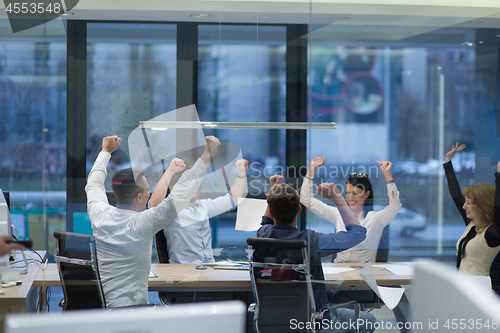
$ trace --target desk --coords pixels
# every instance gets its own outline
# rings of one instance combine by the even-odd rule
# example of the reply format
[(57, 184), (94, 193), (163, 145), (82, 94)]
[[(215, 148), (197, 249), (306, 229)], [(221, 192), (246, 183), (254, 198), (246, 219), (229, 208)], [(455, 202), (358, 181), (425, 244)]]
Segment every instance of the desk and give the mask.
[[(28, 270), (26, 274), (20, 274), (21, 285), (2, 289), (5, 293), (4, 295), (0, 295), (0, 332), (3, 332), (4, 326), (4, 319), (6, 314), (16, 312), (30, 312), (35, 310), (35, 307), (38, 296), (39, 288), (33, 288), (33, 282), (38, 273), (39, 267), (29, 259)], [(21, 256), (20, 252), (16, 252), (16, 261), (21, 260)], [(39, 251), (43, 258), (45, 255), (45, 251)], [(31, 252), (27, 252), (34, 256), (36, 256)], [(23, 266), (23, 263), (19, 263), (19, 266)], [(16, 269), (11, 269), (11, 271), (16, 271)]]
[[(157, 278), (150, 278), (148, 284), (150, 290), (157, 291), (167, 291), (222, 290), (251, 291), (251, 285), (249, 271), (214, 269), (211, 265), (205, 270), (195, 270), (196, 264), (152, 264), (151, 269), (157, 276)], [(368, 287), (359, 273), (361, 269), (354, 270), (335, 274), (325, 274), (325, 277), (327, 286), (351, 287)], [(378, 284), (384, 286), (394, 286), (407, 285), (411, 284), (412, 276), (404, 276), (396, 275), (387, 270), (381, 269), (378, 267), (373, 267), (373, 271)], [(48, 287), (57, 287), (61, 286), (56, 264), (49, 264), (45, 271), (39, 271), (34, 280), (33, 286), (45, 288)], [(346, 263), (341, 264), (327, 263), (323, 267), (341, 267), (364, 266), (364, 263), (360, 264)]]

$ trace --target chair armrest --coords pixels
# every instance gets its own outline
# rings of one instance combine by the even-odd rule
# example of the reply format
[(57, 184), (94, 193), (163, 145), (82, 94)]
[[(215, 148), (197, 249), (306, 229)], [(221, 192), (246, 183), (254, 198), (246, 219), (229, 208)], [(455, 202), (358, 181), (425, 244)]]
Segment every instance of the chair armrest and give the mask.
[(60, 262), (72, 264), (87, 266), (91, 266), (93, 262), (92, 260), (86, 260), (73, 258), (69, 258), (61, 256), (54, 255), (54, 258), (56, 262)]

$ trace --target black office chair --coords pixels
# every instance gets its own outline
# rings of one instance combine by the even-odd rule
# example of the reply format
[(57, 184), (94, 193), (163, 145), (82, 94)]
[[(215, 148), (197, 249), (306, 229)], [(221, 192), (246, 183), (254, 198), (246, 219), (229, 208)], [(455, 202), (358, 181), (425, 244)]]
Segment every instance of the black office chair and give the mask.
[[(166, 238), (162, 229), (155, 234), (155, 246), (157, 257), (159, 263), (169, 263), (169, 257), (168, 250), (166, 242)], [(163, 291), (159, 291), (158, 294), (160, 300), (163, 305), (166, 305), (171, 302), (170, 297), (172, 293), (165, 292)]]
[[(255, 302), (249, 306), (249, 311), (254, 313), (253, 325), (257, 333), (268, 333), (290, 332), (290, 324), (292, 319), (304, 323), (322, 319), (324, 311), (317, 311), (315, 303), (314, 294), (310, 272), (309, 257), (306, 240), (287, 240), (267, 238), (248, 238), (247, 242), (251, 256), (249, 257), (250, 273)], [(359, 307), (353, 301), (348, 304), (341, 304), (331, 307), (330, 310), (351, 305), (355, 305), (356, 313), (356, 318), (359, 318)], [(305, 328), (295, 330), (301, 332), (315, 331)]]
[(388, 262), (389, 254), (389, 246), (390, 241), (389, 230), (390, 224), (388, 224), (383, 230), (383, 232), (380, 239), (378, 248), (376, 256), (376, 262)]
[(106, 304), (99, 274), (96, 250), (95, 238), (91, 235), (78, 234), (69, 232), (54, 231), (54, 236), (57, 241), (57, 252), (54, 257), (57, 264), (63, 290), (64, 294), (63, 306), (63, 310), (105, 308)]
[(490, 277), (492, 285), (492, 288), (496, 294), (500, 296), (500, 253), (498, 253), (494, 259), (490, 268)]

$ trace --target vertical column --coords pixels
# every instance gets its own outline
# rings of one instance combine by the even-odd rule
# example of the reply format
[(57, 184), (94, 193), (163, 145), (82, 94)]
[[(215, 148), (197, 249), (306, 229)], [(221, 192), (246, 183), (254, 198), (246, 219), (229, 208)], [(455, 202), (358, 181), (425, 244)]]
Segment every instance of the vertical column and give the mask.
[(84, 189), (86, 181), (86, 55), (87, 21), (68, 20), (67, 25), (67, 176), (66, 227), (67, 231), (73, 231), (73, 220), (74, 204), (86, 204), (86, 197)]
[[(307, 55), (308, 25), (287, 25), (286, 77), (286, 114), (287, 122), (304, 122), (308, 121), (307, 106)], [(287, 182), (292, 184), (296, 189), (300, 188), (302, 181), (302, 177), (306, 174), (307, 147), (307, 132), (304, 130), (286, 130), (286, 150)], [(306, 222), (306, 214), (301, 214), (297, 227), (304, 230)]]

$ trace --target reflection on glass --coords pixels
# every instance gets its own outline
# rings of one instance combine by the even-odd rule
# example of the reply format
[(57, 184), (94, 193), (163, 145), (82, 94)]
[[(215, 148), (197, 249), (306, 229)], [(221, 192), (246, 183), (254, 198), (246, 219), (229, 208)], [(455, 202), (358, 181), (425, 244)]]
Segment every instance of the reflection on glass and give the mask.
[[(440, 167), (438, 152), (439, 119), (436, 113), (440, 102), (438, 86), (439, 74), (445, 75), (445, 98), (446, 112), (444, 141), (452, 143), (463, 138), (471, 139), (474, 111), (467, 108), (474, 103), (474, 95), (470, 86), (475, 68), (475, 50), (465, 43), (458, 46), (450, 40), (442, 40), (437, 32), (425, 32), (425, 40), (432, 40), (434, 44), (414, 42), (410, 45), (389, 39), (395, 28), (379, 26), (372, 34), (365, 28), (362, 35), (354, 30), (358, 37), (355, 42), (343, 42), (346, 26), (330, 25), (318, 29), (314, 32), (311, 50), (311, 70), (309, 74), (311, 111), (312, 121), (335, 121), (338, 125), (336, 132), (308, 131), (308, 161), (315, 156), (326, 156), (324, 171), (319, 169), (318, 181), (333, 181), (342, 185), (351, 172), (364, 172), (369, 174), (373, 184), (375, 211), (387, 205), (385, 179), (377, 169), (376, 161), (389, 160), (395, 164), (392, 171), (400, 192), (403, 207), (390, 225), (390, 260), (407, 260), (414, 256), (436, 254), (438, 208), (437, 203), (437, 186)], [(456, 250), (455, 243), (459, 236), (456, 226), (460, 221), (456, 218), (452, 201), (444, 198), (444, 239), (443, 259), (453, 261)], [(474, 152), (466, 152), (457, 163), (461, 171), (461, 180), (469, 184), (474, 173)], [(310, 213), (308, 217), (309, 224), (318, 230), (333, 231), (334, 227)], [(469, 35), (465, 30), (443, 29), (439, 33)], [(388, 41), (370, 42), (374, 38), (380, 38), (379, 31), (385, 31)], [(398, 27), (398, 32), (411, 34), (412, 28)]]

